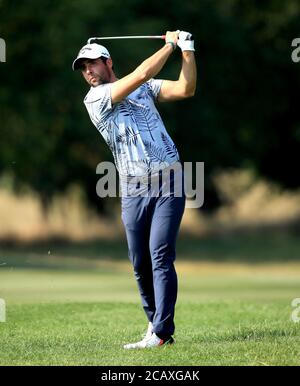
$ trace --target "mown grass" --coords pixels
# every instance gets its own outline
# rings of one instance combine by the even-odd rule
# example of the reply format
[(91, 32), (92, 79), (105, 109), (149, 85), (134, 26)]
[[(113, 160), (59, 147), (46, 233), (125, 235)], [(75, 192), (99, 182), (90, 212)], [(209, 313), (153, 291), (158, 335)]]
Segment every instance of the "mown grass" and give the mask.
[[(294, 323), (291, 319), (293, 298), (300, 298), (300, 264), (297, 260), (297, 239), (287, 242), (286, 246), (277, 239), (264, 241), (245, 240), (246, 246), (242, 246), (242, 238), (236, 241), (228, 239), (201, 242), (195, 240), (179, 245), (177, 265), (179, 280), (179, 294), (176, 312), (176, 344), (171, 347), (129, 352), (122, 349), (123, 344), (139, 338), (147, 325), (129, 263), (126, 257), (126, 244), (105, 242), (88, 245), (45, 245), (14, 248), (0, 248), (0, 297), (6, 300), (7, 322), (0, 324), (0, 365), (220, 365), (300, 365), (300, 323)], [(251, 251), (262, 257), (264, 244), (268, 258), (263, 262), (251, 257)]]

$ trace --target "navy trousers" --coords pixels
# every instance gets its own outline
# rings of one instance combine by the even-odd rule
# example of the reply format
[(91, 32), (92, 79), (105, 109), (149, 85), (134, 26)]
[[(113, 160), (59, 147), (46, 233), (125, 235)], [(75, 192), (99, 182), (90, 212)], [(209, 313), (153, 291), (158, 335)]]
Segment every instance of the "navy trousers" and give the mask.
[(161, 197), (141, 197), (137, 196), (131, 197), (122, 197), (121, 203), (122, 207), (122, 220), (125, 228), (128, 246), (128, 252), (129, 258), (133, 265), (134, 272), (140, 293), (143, 307), (149, 321), (153, 323), (153, 332), (162, 337), (172, 335), (175, 329), (174, 320), (175, 305), (177, 297), (177, 275), (175, 270), (174, 263), (176, 256), (176, 240), (185, 205), (185, 194), (180, 197), (171, 196)]

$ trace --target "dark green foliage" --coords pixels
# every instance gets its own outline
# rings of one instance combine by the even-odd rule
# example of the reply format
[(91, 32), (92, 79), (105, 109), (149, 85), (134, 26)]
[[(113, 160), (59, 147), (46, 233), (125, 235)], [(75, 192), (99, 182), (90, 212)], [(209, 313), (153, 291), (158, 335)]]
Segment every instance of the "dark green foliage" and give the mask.
[[(45, 205), (55, 192), (64, 190), (73, 182), (83, 185), (89, 201), (103, 211), (105, 202), (97, 198), (95, 190), (97, 179), (95, 171), (97, 163), (112, 158), (108, 147), (89, 120), (82, 101), (88, 88), (79, 73), (71, 72), (71, 62), (89, 36), (105, 35), (160, 34), (166, 30), (181, 29), (190, 31), (195, 35), (198, 70), (198, 88), (194, 98), (185, 101), (160, 105), (160, 111), (168, 130), (178, 147), (183, 161), (205, 161), (207, 193), (212, 191), (209, 177), (216, 169), (232, 167), (249, 167), (287, 187), (297, 187), (300, 183), (299, 173), (295, 170), (299, 163), (300, 129), (297, 104), (300, 87), (300, 65), (291, 61), (291, 41), (300, 35), (299, 27), (300, 5), (297, 0), (269, 1), (224, 0), (219, 2), (211, 0), (172, 1), (68, 0), (28, 0), (24, 2), (13, 0), (1, 0), (0, 5), (0, 36), (7, 41), (7, 63), (0, 63), (0, 173), (13, 172), (17, 186), (26, 183), (39, 193)], [(106, 44), (112, 55), (116, 73), (120, 77), (131, 71), (143, 60), (161, 46), (160, 41), (114, 41)], [(176, 52), (158, 77), (176, 80), (180, 67), (180, 53)], [(207, 206), (214, 205), (218, 202), (211, 197), (205, 201)]]

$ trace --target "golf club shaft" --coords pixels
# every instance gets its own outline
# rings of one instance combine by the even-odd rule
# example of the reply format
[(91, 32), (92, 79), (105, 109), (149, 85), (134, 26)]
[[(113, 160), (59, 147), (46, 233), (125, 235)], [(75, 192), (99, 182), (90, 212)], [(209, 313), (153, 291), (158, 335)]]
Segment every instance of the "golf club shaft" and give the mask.
[(88, 43), (89, 45), (92, 40), (108, 40), (127, 39), (165, 39), (165, 35), (141, 35), (139, 36), (120, 36), (102, 37), (92, 37), (88, 39)]

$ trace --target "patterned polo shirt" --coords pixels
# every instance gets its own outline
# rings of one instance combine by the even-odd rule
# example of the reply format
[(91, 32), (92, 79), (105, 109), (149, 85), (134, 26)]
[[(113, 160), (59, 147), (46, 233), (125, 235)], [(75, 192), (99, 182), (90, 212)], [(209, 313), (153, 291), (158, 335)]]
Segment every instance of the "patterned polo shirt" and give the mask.
[(179, 160), (179, 155), (176, 146), (169, 135), (159, 114), (156, 108), (155, 103), (161, 87), (163, 80), (151, 79), (143, 84), (121, 101), (113, 104), (111, 100), (111, 83), (92, 87), (86, 96), (84, 102), (91, 120), (101, 134), (111, 150), (114, 158), (116, 167), (121, 177), (124, 176), (144, 176), (151, 173), (154, 173), (171, 165)]

